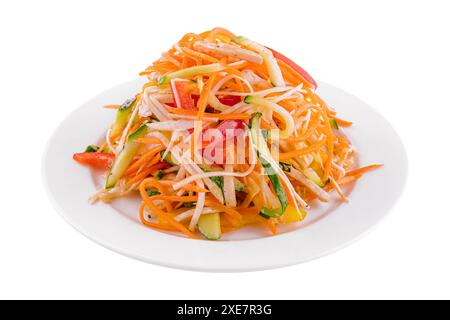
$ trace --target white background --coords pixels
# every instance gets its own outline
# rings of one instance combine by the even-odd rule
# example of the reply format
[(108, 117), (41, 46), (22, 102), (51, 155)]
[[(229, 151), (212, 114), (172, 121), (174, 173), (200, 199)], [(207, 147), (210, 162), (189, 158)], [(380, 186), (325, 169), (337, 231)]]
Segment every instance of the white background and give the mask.
[[(450, 25), (448, 1), (214, 1), (2, 1), (0, 5), (0, 135), (2, 142), (0, 162), (0, 298), (154, 298), (162, 299), (211, 298), (268, 298), (306, 299), (311, 298), (450, 298), (450, 227), (449, 190), (450, 56), (449, 35)], [(41, 178), (41, 159), (46, 141), (62, 119), (83, 102), (102, 91), (134, 77), (187, 31), (200, 32), (216, 26), (222, 26), (278, 49), (307, 69), (314, 77), (349, 91), (378, 109), (397, 129), (408, 151), (410, 170), (408, 185), (401, 200), (386, 220), (366, 238), (335, 254), (306, 264), (271, 271), (237, 274), (214, 274), (179, 271), (150, 265), (121, 256), (93, 243), (66, 224), (52, 208), (43, 189)], [(384, 201), (373, 194), (373, 201)]]

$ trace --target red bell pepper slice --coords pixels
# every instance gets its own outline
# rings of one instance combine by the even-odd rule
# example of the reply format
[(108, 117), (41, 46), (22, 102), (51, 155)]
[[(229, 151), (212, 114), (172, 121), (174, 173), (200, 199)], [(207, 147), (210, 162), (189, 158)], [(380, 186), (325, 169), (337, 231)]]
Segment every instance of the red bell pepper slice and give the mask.
[(280, 60), (284, 62), (297, 72), (303, 79), (307, 82), (315, 89), (317, 88), (317, 84), (315, 80), (302, 68), (290, 59), (278, 52), (273, 49), (269, 48), (267, 49), (271, 50), (275, 58)]
[(84, 152), (82, 153), (76, 153), (73, 155), (73, 159), (81, 164), (90, 166), (97, 169), (108, 169), (112, 164), (116, 156), (112, 153), (94, 152)]
[(239, 96), (235, 96), (227, 95), (229, 96), (225, 96), (217, 99), (223, 104), (229, 106), (233, 106), (238, 103), (242, 101), (242, 98)]
[(172, 92), (175, 102), (176, 107), (185, 109), (189, 110), (193, 110), (196, 108), (196, 104), (194, 100), (191, 95), (193, 90), (193, 85), (190, 81), (186, 80), (179, 79), (175, 79), (171, 81), (171, 86)]

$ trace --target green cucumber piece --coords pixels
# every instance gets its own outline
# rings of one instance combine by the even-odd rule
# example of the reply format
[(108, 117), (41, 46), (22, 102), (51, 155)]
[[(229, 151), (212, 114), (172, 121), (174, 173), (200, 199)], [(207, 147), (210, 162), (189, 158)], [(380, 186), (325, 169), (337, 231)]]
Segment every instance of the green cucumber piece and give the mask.
[[(257, 113), (250, 119), (251, 133), (252, 139), (256, 146), (257, 150), (257, 154), (271, 182), (280, 203), (280, 207), (275, 209), (271, 208), (264, 208), (260, 211), (262, 216), (270, 217), (274, 217), (281, 216), (284, 212), (287, 206), (287, 198), (285, 192), (275, 171), (270, 164), (260, 155), (262, 150), (265, 154), (270, 154), (266, 142), (262, 133), (260, 129), (260, 119), (263, 115), (261, 113)], [(246, 99), (250, 99), (253, 97), (246, 97)], [(250, 103), (252, 101), (244, 101)]]
[(245, 185), (240, 181), (238, 179), (234, 177), (234, 187), (236, 192), (241, 192), (245, 190)]
[(105, 188), (109, 189), (113, 188), (122, 176), (125, 171), (131, 162), (138, 151), (140, 146), (140, 144), (136, 142), (137, 139), (142, 137), (146, 135), (148, 131), (148, 127), (145, 123), (133, 133), (129, 135), (123, 149), (117, 156), (114, 162), (110, 172), (107, 178)]
[(334, 119), (330, 119), (330, 123), (331, 127), (337, 130), (339, 130), (339, 126), (336, 120)]
[(173, 72), (166, 75), (161, 78), (158, 83), (158, 86), (163, 86), (169, 84), (172, 79), (181, 78), (188, 78), (192, 76), (217, 72), (225, 70), (228, 67), (218, 63), (213, 64), (198, 66), (190, 67), (185, 69)]
[(310, 168), (305, 168), (307, 169), (303, 170), (304, 175), (310, 180), (317, 185), (322, 188), (326, 185), (325, 184), (319, 176), (314, 169)]
[[(212, 176), (214, 177), (209, 177), (212, 182), (218, 186), (223, 196), (224, 190), (224, 177), (222, 176)], [(200, 169), (205, 172), (211, 172), (211, 170), (206, 168), (202, 168), (202, 166)]]
[(113, 127), (111, 131), (111, 135), (115, 135), (126, 126), (131, 115), (133, 108), (134, 105), (136, 101), (135, 97), (125, 101), (118, 110), (117, 113), (115, 122)]
[[(176, 165), (177, 165), (177, 163), (171, 153), (172, 152), (168, 152), (166, 156), (163, 160), (164, 161), (173, 166)], [(161, 158), (162, 158), (165, 152), (164, 150), (160, 152)]]
[(221, 236), (220, 213), (212, 213), (210, 214), (201, 215), (199, 219), (197, 224), (198, 228), (202, 235), (206, 238), (210, 240), (218, 240), (222, 237)]
[(270, 154), (266, 143), (260, 129), (260, 119), (262, 115), (261, 113), (257, 113), (250, 119), (252, 140), (255, 144), (257, 149), (257, 154), (259, 158), (261, 163), (265, 170), (267, 174), (280, 203), (280, 207), (275, 209), (269, 208), (263, 208), (261, 212), (263, 215), (271, 217), (277, 217), (282, 215), (286, 209), (287, 205), (287, 197), (285, 191), (275, 170), (270, 164), (267, 160), (260, 156), (262, 150), (266, 154)]

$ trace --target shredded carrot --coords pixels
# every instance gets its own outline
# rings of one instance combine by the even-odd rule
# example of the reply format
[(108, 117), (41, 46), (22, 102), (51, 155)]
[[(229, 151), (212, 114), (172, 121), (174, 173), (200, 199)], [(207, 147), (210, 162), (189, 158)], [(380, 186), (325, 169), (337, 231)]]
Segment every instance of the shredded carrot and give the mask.
[(149, 160), (152, 159), (149, 165), (150, 166), (151, 166), (158, 162), (161, 158), (159, 154), (159, 152), (165, 149), (165, 147), (161, 146), (154, 148), (149, 151), (142, 156), (135, 162), (125, 171), (124, 176), (128, 176), (132, 174), (138, 170), (141, 165), (142, 165)]
[(364, 167), (359, 168), (351, 171), (347, 172), (345, 176), (347, 177), (350, 176), (358, 175), (363, 174), (369, 171), (377, 169), (383, 166), (382, 164), (374, 164), (376, 165), (371, 165)]
[(120, 105), (106, 105), (104, 106), (103, 107), (103, 108), (110, 109), (119, 109), (120, 107)]
[[(208, 113), (204, 112), (203, 117), (208, 118), (214, 118), (220, 120), (247, 120), (251, 118), (251, 115), (244, 113), (230, 113), (226, 114), (216, 113)], [(198, 112), (196, 111), (189, 110), (177, 108), (167, 108), (167, 109), (170, 113), (182, 115), (194, 116), (194, 117), (198, 115)]]
[(166, 226), (156, 223), (149, 222), (147, 219), (145, 219), (144, 211), (145, 207), (145, 202), (142, 202), (139, 211), (141, 223), (144, 225), (152, 228), (161, 230), (166, 231), (178, 231), (178, 229), (174, 227), (170, 226)]
[(282, 183), (283, 188), (285, 191), (288, 202), (291, 206), (296, 207), (296, 204), (292, 194), (291, 193), (288, 188), (285, 182), (281, 179), (280, 178), (281, 185)]
[(344, 127), (349, 127), (353, 125), (353, 123), (352, 122), (337, 118), (338, 117), (333, 117), (338, 125)]
[(280, 161), (285, 161), (290, 159), (293, 158), (308, 154), (317, 150), (324, 145), (326, 141), (322, 140), (318, 142), (303, 149), (295, 150), (290, 152), (284, 153), (280, 153), (279, 157)]
[(206, 85), (203, 89), (200, 96), (199, 100), (197, 104), (198, 110), (197, 115), (197, 119), (202, 121), (203, 115), (208, 104), (208, 99), (212, 88), (215, 82), (216, 76), (217, 78), (217, 73), (212, 73)]
[[(140, 185), (139, 188), (140, 194), (143, 199), (145, 203), (153, 213), (173, 226), (173, 227), (182, 232), (191, 238), (196, 238), (195, 234), (192, 232), (182, 224), (166, 213), (157, 207), (153, 202), (153, 200), (156, 200), (162, 196), (154, 196), (151, 198), (147, 195), (146, 188), (150, 183), (154, 182), (154, 180), (145, 179)], [(162, 200), (164, 199), (159, 199)]]
[(128, 187), (131, 186), (145, 178), (149, 175), (165, 167), (166, 167), (166, 163), (158, 163), (142, 171), (134, 176), (134, 177), (127, 181), (127, 185)]
[(260, 221), (264, 223), (268, 228), (273, 235), (276, 235), (278, 233), (277, 230), (276, 226), (273, 220), (274, 219), (266, 219), (260, 216), (258, 216)]
[(186, 47), (182, 47), (181, 49), (189, 56), (193, 58), (194, 59), (200, 59), (205, 61), (209, 63), (216, 63), (220, 60), (211, 56), (194, 50)]
[(194, 202), (198, 200), (198, 196), (178, 196), (160, 195), (151, 196), (153, 200), (165, 200), (173, 202)]

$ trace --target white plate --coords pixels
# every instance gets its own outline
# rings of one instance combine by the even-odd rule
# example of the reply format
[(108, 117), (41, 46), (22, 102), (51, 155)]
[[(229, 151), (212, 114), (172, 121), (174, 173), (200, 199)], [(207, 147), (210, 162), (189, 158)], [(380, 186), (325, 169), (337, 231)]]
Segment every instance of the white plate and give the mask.
[(406, 181), (407, 171), (407, 158), (400, 138), (387, 121), (372, 108), (357, 98), (341, 90), (320, 82), (318, 93), (337, 110), (339, 116), (354, 122), (354, 126), (346, 131), (359, 153), (359, 165), (383, 163), (383, 168), (365, 175), (356, 185), (348, 188), (350, 204), (335, 202), (326, 205), (314, 203), (306, 221), (282, 230), (281, 235), (271, 236), (261, 229), (249, 228), (227, 235), (220, 241), (210, 241), (194, 240), (153, 230), (141, 225), (138, 220), (138, 198), (123, 199), (112, 205), (101, 204), (90, 205), (87, 199), (94, 193), (100, 182), (97, 176), (72, 160), (72, 153), (80, 151), (103, 136), (106, 128), (114, 120), (114, 112), (100, 107), (107, 104), (122, 102), (139, 90), (143, 82), (138, 79), (108, 90), (83, 105), (66, 118), (52, 136), (45, 152), (43, 165), (45, 185), (57, 210), (67, 222), (89, 238), (106, 247), (125, 255), (148, 262), (170, 267), (202, 271), (233, 272), (268, 269), (300, 263), (325, 255), (345, 246), (365, 234), (385, 216), (399, 197)]

